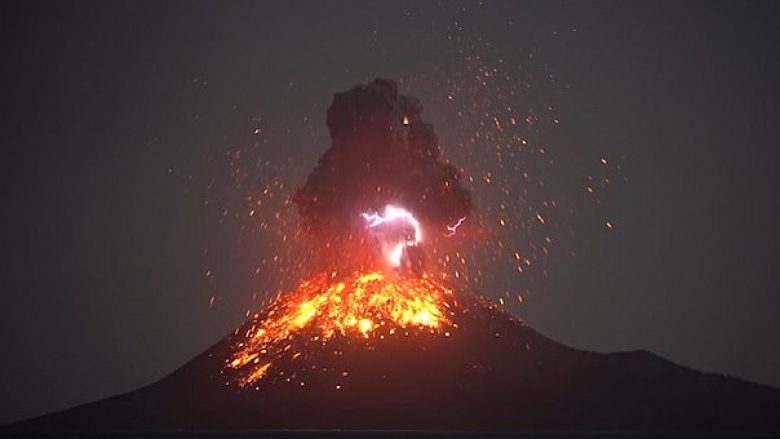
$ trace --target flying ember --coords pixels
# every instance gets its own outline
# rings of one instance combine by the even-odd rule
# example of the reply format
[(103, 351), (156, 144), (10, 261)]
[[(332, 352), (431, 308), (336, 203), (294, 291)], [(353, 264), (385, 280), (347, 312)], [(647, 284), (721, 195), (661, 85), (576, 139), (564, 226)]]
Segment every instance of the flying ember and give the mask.
[(419, 277), (402, 277), (377, 272), (355, 273), (340, 278), (336, 273), (317, 275), (303, 282), (294, 290), (282, 296), (269, 306), (263, 316), (255, 315), (253, 324), (237, 345), (237, 351), (228, 361), (228, 367), (236, 371), (236, 382), (243, 387), (255, 384), (270, 374), (283, 375), (286, 371), (274, 369), (277, 363), (297, 360), (310, 342), (325, 344), (336, 337), (350, 336), (368, 341), (393, 336), (403, 330), (407, 333), (413, 330), (446, 335), (457, 325), (451, 320), (457, 305), (453, 292), (426, 275)]

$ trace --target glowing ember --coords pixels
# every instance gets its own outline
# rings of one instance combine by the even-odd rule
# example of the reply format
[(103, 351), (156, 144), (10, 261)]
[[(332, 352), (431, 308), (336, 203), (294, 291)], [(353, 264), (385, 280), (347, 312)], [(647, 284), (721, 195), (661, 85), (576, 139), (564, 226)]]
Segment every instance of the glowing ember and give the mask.
[(240, 374), (237, 381), (240, 386), (252, 385), (272, 371), (275, 363), (281, 359), (297, 360), (306, 341), (312, 340), (324, 343), (335, 337), (351, 337), (359, 340), (372, 338), (379, 339), (395, 334), (398, 329), (410, 329), (415, 328), (436, 334), (445, 333), (453, 326), (452, 318), (455, 301), (451, 290), (435, 282), (427, 276), (412, 278), (390, 276), (380, 272), (356, 273), (348, 277), (336, 279), (336, 274), (321, 274), (301, 283), (295, 290), (281, 297), (269, 307), (265, 317), (255, 316), (255, 323), (237, 346), (237, 351), (226, 365)]

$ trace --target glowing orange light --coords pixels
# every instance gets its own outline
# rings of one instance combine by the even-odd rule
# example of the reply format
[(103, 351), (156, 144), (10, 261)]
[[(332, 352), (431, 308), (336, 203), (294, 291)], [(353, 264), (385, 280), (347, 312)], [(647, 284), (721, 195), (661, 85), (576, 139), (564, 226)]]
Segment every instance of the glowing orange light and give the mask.
[(452, 291), (426, 276), (419, 278), (400, 277), (377, 272), (355, 273), (342, 279), (335, 279), (329, 274), (321, 274), (301, 283), (295, 290), (281, 297), (270, 306), (264, 318), (258, 319), (255, 325), (238, 344), (236, 352), (227, 362), (226, 366), (239, 372), (238, 385), (245, 386), (256, 383), (269, 373), (275, 361), (282, 358), (296, 359), (300, 355), (295, 347), (298, 340), (316, 340), (325, 342), (337, 336), (367, 338), (379, 338), (393, 335), (400, 329), (416, 328), (435, 333), (449, 332), (453, 326), (451, 319), (453, 303)]

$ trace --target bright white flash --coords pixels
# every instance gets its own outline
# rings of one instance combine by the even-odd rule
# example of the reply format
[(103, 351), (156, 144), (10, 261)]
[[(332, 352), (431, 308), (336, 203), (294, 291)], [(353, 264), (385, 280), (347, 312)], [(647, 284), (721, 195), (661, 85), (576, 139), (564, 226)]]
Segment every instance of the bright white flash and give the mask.
[(377, 212), (373, 213), (362, 213), (361, 215), (367, 223), (367, 227), (375, 230), (380, 240), (380, 244), (383, 255), (388, 263), (394, 267), (400, 266), (404, 248), (410, 246), (415, 246), (422, 241), (422, 229), (418, 220), (414, 217), (412, 213), (403, 208), (391, 205), (386, 205), (383, 215)]

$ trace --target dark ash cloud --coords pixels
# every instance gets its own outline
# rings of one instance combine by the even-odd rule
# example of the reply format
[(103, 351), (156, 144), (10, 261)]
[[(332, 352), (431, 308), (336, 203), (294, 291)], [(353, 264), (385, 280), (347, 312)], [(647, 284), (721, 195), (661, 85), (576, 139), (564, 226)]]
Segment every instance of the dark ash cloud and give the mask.
[(442, 160), (437, 137), (432, 126), (420, 117), (424, 107), (416, 98), (400, 95), (396, 83), (390, 80), (377, 79), (369, 84), (359, 85), (345, 92), (336, 94), (326, 116), (332, 142), (303, 186), (298, 189), (294, 197), (304, 230), (314, 235), (327, 234), (334, 236), (348, 235), (361, 220), (358, 213), (369, 210), (380, 211), (386, 204), (396, 204), (409, 210), (430, 230), (439, 230), (445, 234), (447, 225), (468, 214), (472, 207), (470, 194), (460, 183), (460, 173), (456, 167)]

